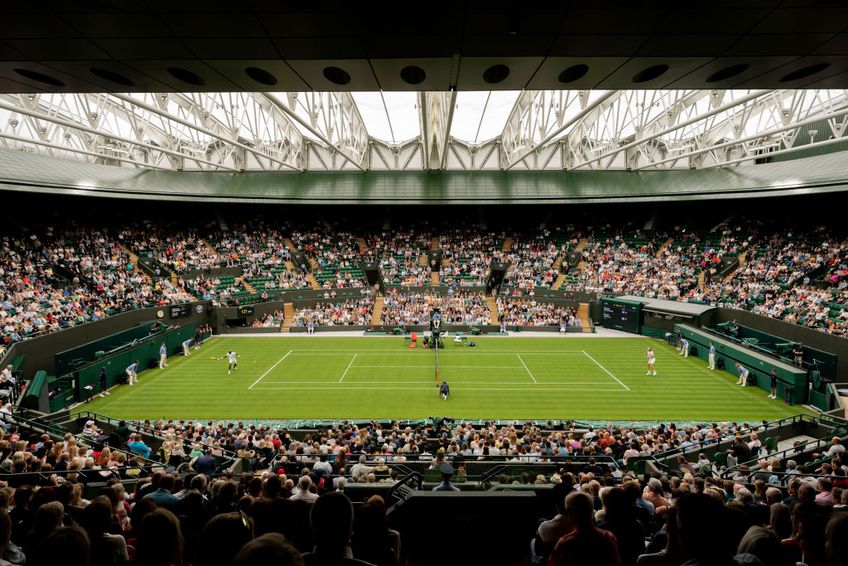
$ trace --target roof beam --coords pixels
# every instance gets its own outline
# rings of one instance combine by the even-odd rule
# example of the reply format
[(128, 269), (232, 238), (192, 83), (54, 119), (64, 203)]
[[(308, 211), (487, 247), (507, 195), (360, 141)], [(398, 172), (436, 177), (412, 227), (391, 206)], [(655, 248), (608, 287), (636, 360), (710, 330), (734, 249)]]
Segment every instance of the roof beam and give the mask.
[(106, 137), (123, 142), (130, 145), (146, 148), (153, 151), (167, 154), (180, 159), (186, 159), (218, 168), (235, 172), (239, 170), (220, 163), (215, 163), (189, 154), (183, 153), (167, 148), (131, 139), (115, 134), (101, 131), (91, 127), (56, 116), (54, 116), (26, 108), (21, 105), (13, 105), (0, 100), (0, 108), (15, 113), (21, 114), (52, 123), (62, 125), (68, 128), (86, 132), (96, 136)]
[[(186, 120), (130, 96), (116, 93), (112, 93), (109, 95), (127, 103), (138, 107), (171, 121), (182, 125), (239, 148), (252, 154), (259, 158), (263, 158), (293, 170), (301, 171), (301, 169), (286, 162), (271, 156), (245, 144), (238, 141), (237, 136), (224, 136), (212, 130)], [(175, 96), (183, 96), (177, 92)], [(189, 104), (193, 104), (193, 101), (189, 100)]]
[(171, 170), (168, 168), (127, 158), (116, 156), (107, 155), (70, 146), (64, 146), (44, 141), (27, 138), (6, 133), (0, 132), (0, 138), (49, 148), (103, 159), (113, 160), (136, 165), (143, 168), (163, 170)]
[[(359, 160), (350, 155), (347, 151), (337, 144), (332, 141), (329, 136), (323, 133), (309, 122), (300, 117), (295, 111), (275, 98), (266, 93), (259, 93), (293, 120), (299, 124), (326, 145), (327, 147), (332, 149), (361, 171), (367, 170), (361, 163), (364, 152), (368, 148), (363, 148)], [(339, 93), (338, 94), (346, 94), (358, 117), (358, 110), (355, 109), (355, 104), (349, 93)], [(327, 117), (328, 123), (334, 121), (337, 117)], [(330, 135), (334, 135), (334, 132), (329, 132)]]
[[(623, 152), (669, 133), (701, 121), (711, 116), (721, 113), (739, 106), (763, 96), (769, 95), (772, 91), (766, 90), (761, 90), (750, 94), (727, 104), (722, 105), (705, 113), (672, 125), (668, 127), (652, 132), (647, 135), (640, 136), (636, 133), (634, 141), (616, 147), (612, 150), (607, 152), (603, 152), (596, 156), (570, 166), (570, 169), (577, 169), (598, 161), (611, 158)], [(655, 121), (648, 123), (656, 125), (660, 122)]]
[(446, 92), (422, 92), (418, 93), (419, 109), (419, 117), (422, 135), (422, 143), (425, 157), (424, 168), (428, 170), (444, 169), (447, 156), (447, 148), (450, 135), (450, 131), (456, 103), (456, 90)]
[(848, 114), (848, 108), (836, 112), (815, 116), (802, 121), (789, 124), (789, 125), (776, 128), (763, 132), (719, 144), (709, 146), (696, 150), (680, 154), (650, 163), (633, 169), (634, 170), (644, 170), (658, 165), (691, 157), (719, 149), (725, 148), (746, 143), (754, 140), (766, 138), (772, 135), (798, 128), (821, 121), (846, 115)]
[(611, 90), (605, 93), (584, 108), (574, 116), (563, 123), (545, 136), (537, 143), (533, 144), (519, 155), (508, 162), (502, 169), (506, 172), (525, 159), (535, 151), (539, 151), (549, 144), (569, 128), (591, 114), (598, 108), (611, 99), (615, 101), (615, 97), (619, 96), (620, 91)]

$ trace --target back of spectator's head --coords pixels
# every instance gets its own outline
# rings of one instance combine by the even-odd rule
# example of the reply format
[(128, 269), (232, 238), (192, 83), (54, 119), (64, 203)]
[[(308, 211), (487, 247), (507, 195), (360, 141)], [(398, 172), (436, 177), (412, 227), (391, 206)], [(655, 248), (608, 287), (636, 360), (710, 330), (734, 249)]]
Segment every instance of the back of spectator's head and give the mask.
[(583, 492), (571, 492), (565, 499), (565, 509), (568, 517), (575, 527), (585, 529), (593, 524), (594, 506), (593, 502), (590, 496)]
[(299, 478), (298, 483), (298, 488), (302, 491), (308, 491), (312, 486), (312, 481), (309, 475), (304, 475)]
[(266, 496), (271, 499), (276, 498), (279, 494), (282, 488), (282, 481), (278, 475), (275, 474), (268, 477), (265, 481), (263, 485), (263, 489)]
[(159, 488), (167, 491), (172, 492), (175, 486), (176, 482), (175, 477), (169, 474), (164, 474), (161, 478), (159, 482)]
[(107, 497), (103, 496), (97, 496), (90, 504), (83, 508), (80, 520), (81, 524), (87, 532), (91, 541), (94, 543), (96, 538), (109, 531), (111, 525), (112, 507), (111, 503)]
[(790, 564), (787, 559), (787, 554), (784, 550), (777, 536), (767, 528), (760, 526), (751, 526), (741, 540), (737, 550), (738, 554), (750, 554), (756, 556), (766, 566), (789, 566)]
[(829, 566), (844, 566), (848, 565), (848, 513), (843, 511), (834, 514), (828, 523), (825, 530), (826, 544), (826, 555)]
[(233, 566), (271, 565), (276, 566), (303, 566), (303, 560), (297, 550), (286, 542), (285, 536), (275, 533), (268, 533), (256, 538), (243, 546), (233, 561)]
[(728, 524), (728, 512), (722, 504), (714, 498), (704, 494), (690, 494), (680, 498), (677, 508), (678, 532), (681, 550), (687, 559), (707, 559), (706, 564), (712, 558), (724, 559), (735, 550), (735, 543), (731, 549), (727, 542), (732, 538)]
[(131, 524), (134, 529), (138, 529), (140, 526), (145, 516), (156, 509), (156, 504), (150, 499), (142, 499), (137, 501), (130, 511), (129, 515)]
[(632, 502), (626, 491), (620, 487), (606, 488), (602, 496), (602, 501), (605, 512), (605, 520), (613, 522), (620, 521), (632, 518), (634, 509)]
[(174, 514), (167, 510), (160, 508), (148, 513), (141, 522), (136, 543), (136, 563), (140, 566), (168, 566), (181, 563), (184, 541), (179, 522)]
[(28, 485), (24, 485), (19, 487), (15, 490), (14, 499), (15, 507), (22, 508), (26, 507), (29, 503), (32, 498), (33, 492), (33, 488)]
[(793, 531), (792, 516), (791, 508), (787, 505), (782, 503), (773, 503), (770, 508), (770, 527), (781, 540), (786, 539), (791, 537)]
[(11, 535), (11, 531), (12, 523), (11, 519), (8, 514), (4, 512), (5, 513), (0, 513), (0, 551), (4, 550), (9, 543)]
[(190, 485), (190, 489), (194, 489), (200, 491), (201, 493), (205, 492), (208, 482), (207, 477), (203, 474), (196, 474), (191, 480)]
[(55, 566), (60, 564), (64, 566), (89, 566), (90, 544), (88, 537), (82, 528), (75, 526), (60, 528), (36, 546), (32, 554), (28, 553), (27, 560), (27, 566)]
[(315, 542), (316, 548), (339, 549), (348, 545), (351, 537), (353, 518), (353, 508), (349, 499), (342, 492), (331, 492), (320, 496), (315, 502), (310, 514), (310, 522)]
[(48, 537), (62, 525), (64, 516), (64, 508), (62, 504), (57, 501), (53, 501), (41, 506), (35, 514), (33, 524), (33, 542), (38, 543)]
[(230, 566), (236, 555), (246, 543), (253, 539), (253, 528), (246, 516), (240, 512), (231, 512), (215, 516), (205, 526), (201, 534), (197, 558), (197, 566)]

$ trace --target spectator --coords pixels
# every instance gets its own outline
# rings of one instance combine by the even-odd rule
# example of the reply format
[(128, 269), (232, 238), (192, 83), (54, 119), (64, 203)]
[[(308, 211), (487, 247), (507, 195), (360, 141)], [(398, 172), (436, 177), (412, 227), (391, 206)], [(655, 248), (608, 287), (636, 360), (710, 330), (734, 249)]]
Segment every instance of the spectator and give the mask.
[(174, 514), (166, 509), (156, 509), (146, 515), (141, 523), (136, 541), (136, 559), (135, 563), (139, 566), (176, 566), (182, 563), (182, 556), (184, 545), (184, 541), (179, 522)]
[(55, 566), (60, 564), (64, 566), (89, 566), (90, 546), (88, 538), (84, 530), (76, 526), (71, 526), (58, 529), (44, 540), (28, 557), (27, 566)]
[(350, 502), (344, 494), (337, 492), (321, 495), (315, 502), (310, 513), (310, 522), (315, 545), (314, 550), (303, 555), (305, 566), (373, 566), (366, 562), (354, 558), (350, 545), (352, 533), (353, 519), (353, 508)]
[(259, 564), (271, 566), (303, 566), (304, 562), (297, 550), (286, 542), (286, 538), (279, 533), (269, 533), (258, 537), (244, 545), (234, 559), (233, 566), (254, 566)]
[(573, 527), (572, 531), (559, 539), (554, 548), (548, 561), (548, 566), (568, 565), (581, 566), (621, 566), (621, 560), (617, 548), (617, 542), (615, 536), (608, 531), (597, 528), (593, 521), (594, 506), (591, 498), (583, 492), (573, 492), (566, 497), (565, 502), (566, 513)]

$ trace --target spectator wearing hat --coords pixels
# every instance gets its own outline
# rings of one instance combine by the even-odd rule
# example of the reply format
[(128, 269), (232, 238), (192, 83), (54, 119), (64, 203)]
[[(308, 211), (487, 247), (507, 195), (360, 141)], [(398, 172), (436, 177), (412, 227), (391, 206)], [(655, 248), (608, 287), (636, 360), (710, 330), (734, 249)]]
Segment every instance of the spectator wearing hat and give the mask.
[(434, 492), (440, 491), (453, 492), (459, 492), (460, 489), (451, 483), (451, 479), (454, 474), (454, 470), (450, 463), (443, 463), (439, 469), (441, 473), (442, 479), (441, 483), (433, 488)]

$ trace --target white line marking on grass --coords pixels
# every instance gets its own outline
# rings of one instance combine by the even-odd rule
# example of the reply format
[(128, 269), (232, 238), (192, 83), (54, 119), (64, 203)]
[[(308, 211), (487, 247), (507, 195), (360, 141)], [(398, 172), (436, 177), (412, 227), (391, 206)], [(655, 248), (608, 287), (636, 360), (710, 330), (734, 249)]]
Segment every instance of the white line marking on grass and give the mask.
[[(440, 369), (515, 369), (520, 370), (522, 366), (492, 366), (470, 365), (440, 365)], [(357, 368), (401, 368), (405, 369), (418, 368), (424, 368), (433, 369), (433, 364), (429, 365), (364, 365), (354, 366)]]
[(538, 382), (530, 371), (526, 364), (522, 359), (520, 354), (516, 354), (516, 355), (526, 371), (528, 373), (534, 384), (537, 384)]
[(250, 385), (248, 389), (253, 389), (255, 385), (256, 385), (276, 367), (291, 354), (294, 350), (290, 350), (276, 362), (251, 385)]
[[(424, 390), (433, 391), (433, 386), (419, 387), (373, 387), (345, 386), (337, 389), (340, 391), (355, 390), (374, 390), (395, 391), (418, 390)], [(588, 388), (574, 388), (552, 387), (539, 386), (531, 389), (533, 391), (539, 390), (560, 391), (581, 391), (604, 392), (622, 392), (621, 388), (610, 389)], [(257, 391), (282, 390), (311, 390), (332, 391), (335, 384), (329, 383), (330, 387), (301, 386), (289, 387), (263, 387)], [(457, 390), (466, 391), (528, 391), (526, 382), (523, 387), (485, 387), (467, 388), (461, 387)]]
[[(459, 386), (476, 384), (477, 385), (491, 384), (498, 385), (521, 385), (529, 388), (530, 384), (525, 381), (517, 382), (485, 381), (459, 381), (455, 378), (453, 381)], [(401, 381), (357, 381), (351, 382), (345, 382), (345, 384), (352, 383), (359, 385), (396, 384), (410, 384), (417, 385), (425, 382), (409, 380)], [(542, 385), (590, 385), (597, 384), (597, 381), (579, 382), (547, 383)], [(271, 381), (266, 380), (261, 384), (266, 385), (281, 385), (302, 383), (302, 381), (287, 381), (283, 382)], [(334, 386), (338, 383), (327, 381), (314, 383), (323, 383), (329, 386)], [(620, 390), (619, 387), (613, 390)]]
[[(344, 350), (322, 349), (309, 350), (307, 349), (293, 349), (294, 355), (324, 355), (328, 353), (355, 353), (362, 355), (378, 354), (383, 355), (414, 356), (423, 353), (427, 353), (431, 350), (378, 349), (374, 350)], [(458, 356), (462, 355), (475, 356), (512, 356), (517, 354), (514, 352), (496, 352), (484, 350), (471, 351), (450, 349), (439, 353), (442, 356)], [(579, 354), (583, 353), (583, 350), (557, 350), (553, 351), (537, 350), (522, 350), (520, 354), (527, 355), (558, 355)]]
[(355, 353), (351, 359), (351, 360), (341, 377), (338, 383), (342, 383), (342, 382), (353, 364), (358, 354)]
[(590, 355), (587, 352), (583, 351), (583, 355), (584, 354), (599, 367), (606, 373), (622, 386), (625, 390), (630, 391), (630, 388), (623, 383)]

